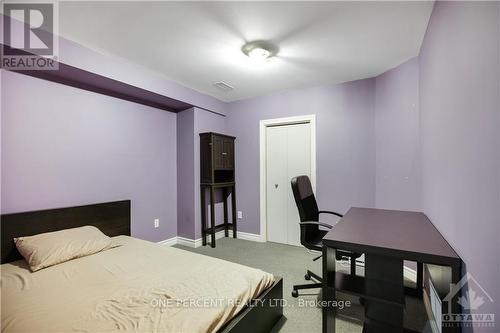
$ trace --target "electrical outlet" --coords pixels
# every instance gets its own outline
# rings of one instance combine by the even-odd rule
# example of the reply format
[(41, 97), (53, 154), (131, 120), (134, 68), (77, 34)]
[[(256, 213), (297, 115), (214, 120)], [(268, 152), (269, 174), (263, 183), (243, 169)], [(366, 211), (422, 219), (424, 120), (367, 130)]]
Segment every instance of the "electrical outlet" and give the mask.
[(159, 222), (160, 222), (159, 218), (155, 218), (154, 221), (154, 228), (159, 228)]
[(238, 219), (242, 219), (243, 217), (243, 212), (241, 211), (237, 211), (237, 217)]

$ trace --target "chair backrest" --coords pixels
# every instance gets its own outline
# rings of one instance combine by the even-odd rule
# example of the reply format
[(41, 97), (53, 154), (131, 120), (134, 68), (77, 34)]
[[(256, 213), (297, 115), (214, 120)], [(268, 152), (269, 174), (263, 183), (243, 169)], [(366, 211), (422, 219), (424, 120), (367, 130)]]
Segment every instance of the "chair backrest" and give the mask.
[[(309, 177), (305, 175), (301, 175), (293, 178), (291, 181), (291, 185), (293, 193), (298, 210), (301, 222), (312, 221), (319, 221), (319, 209), (314, 195)], [(301, 225), (301, 231), (300, 238), (301, 244), (310, 249), (311, 240), (315, 239), (321, 231), (317, 225), (307, 224), (309, 225)]]
[(305, 175), (301, 175), (293, 178), (291, 182), (292, 189), (296, 204), (298, 209), (301, 222), (310, 221), (319, 221), (319, 211), (317, 203), (314, 195), (309, 177)]

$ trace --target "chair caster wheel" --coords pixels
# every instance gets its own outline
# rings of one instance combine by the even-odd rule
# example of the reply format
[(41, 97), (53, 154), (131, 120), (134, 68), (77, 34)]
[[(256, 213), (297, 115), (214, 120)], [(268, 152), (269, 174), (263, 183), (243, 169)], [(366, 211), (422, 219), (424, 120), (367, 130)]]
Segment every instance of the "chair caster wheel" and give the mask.
[(305, 274), (304, 279), (307, 280), (311, 280), (311, 276), (307, 274)]
[(298, 290), (293, 290), (291, 294), (293, 296), (291, 297), (297, 298), (298, 296)]

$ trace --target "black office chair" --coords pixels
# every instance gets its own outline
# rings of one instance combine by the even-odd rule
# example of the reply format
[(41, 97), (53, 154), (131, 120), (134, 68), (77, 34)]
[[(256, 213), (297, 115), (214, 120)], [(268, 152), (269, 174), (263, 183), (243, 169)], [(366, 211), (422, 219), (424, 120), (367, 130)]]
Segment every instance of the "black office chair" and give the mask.
[[(339, 217), (344, 217), (341, 214), (330, 211), (319, 211), (309, 178), (308, 176), (303, 175), (295, 177), (291, 180), (292, 189), (300, 217), (300, 241), (302, 245), (308, 249), (313, 250), (322, 251), (322, 239), (328, 231), (319, 229), (320, 226), (331, 229), (331, 225), (319, 222), (319, 215), (324, 213), (335, 215)], [(298, 290), (305, 289), (322, 288), (321, 280), (323, 278), (307, 269), (305, 276), (306, 281), (312, 278), (320, 282), (311, 284), (293, 285), (292, 297), (298, 297)], [(362, 254), (336, 250), (336, 259), (341, 260), (345, 258), (349, 258), (351, 275), (355, 275), (356, 263), (356, 259)], [(322, 257), (320, 255), (312, 260), (315, 261)]]

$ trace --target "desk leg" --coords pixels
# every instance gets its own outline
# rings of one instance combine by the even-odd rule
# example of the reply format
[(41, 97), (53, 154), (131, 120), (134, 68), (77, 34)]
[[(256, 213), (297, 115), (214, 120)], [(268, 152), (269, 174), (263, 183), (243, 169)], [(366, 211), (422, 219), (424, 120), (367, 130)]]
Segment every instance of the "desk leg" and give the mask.
[[(335, 267), (336, 263), (335, 258), (335, 249), (325, 246), (323, 248), (323, 270), (322, 300), (326, 302), (335, 300)], [(322, 333), (335, 333), (335, 308), (330, 306), (323, 306), (322, 311)]]
[(210, 188), (210, 214), (211, 224), (211, 248), (215, 248), (216, 245), (215, 242), (215, 198), (214, 188), (212, 185)]
[(224, 219), (224, 223), (225, 237), (228, 237), (229, 235), (228, 213), (227, 200), (227, 196), (228, 194), (227, 189), (225, 186), (223, 189), (223, 203)]
[(390, 333), (403, 333), (404, 303), (403, 262), (401, 259), (365, 253), (365, 294), (377, 297), (382, 294), (389, 301), (395, 302), (391, 304), (373, 299), (365, 298), (365, 320), (363, 333), (377, 333), (381, 332)]
[(236, 188), (233, 184), (232, 189), (231, 195), (232, 201), (232, 215), (233, 233), (233, 238), (237, 238), (237, 220), (236, 201)]
[(421, 262), (417, 262), (417, 272), (416, 283), (417, 297), (422, 298), (423, 294), (423, 263)]
[(201, 186), (200, 190), (201, 196), (201, 208), (202, 236), (202, 245), (206, 247), (207, 242), (206, 227), (207, 229), (206, 212), (206, 203), (205, 196), (206, 192), (204, 186)]

